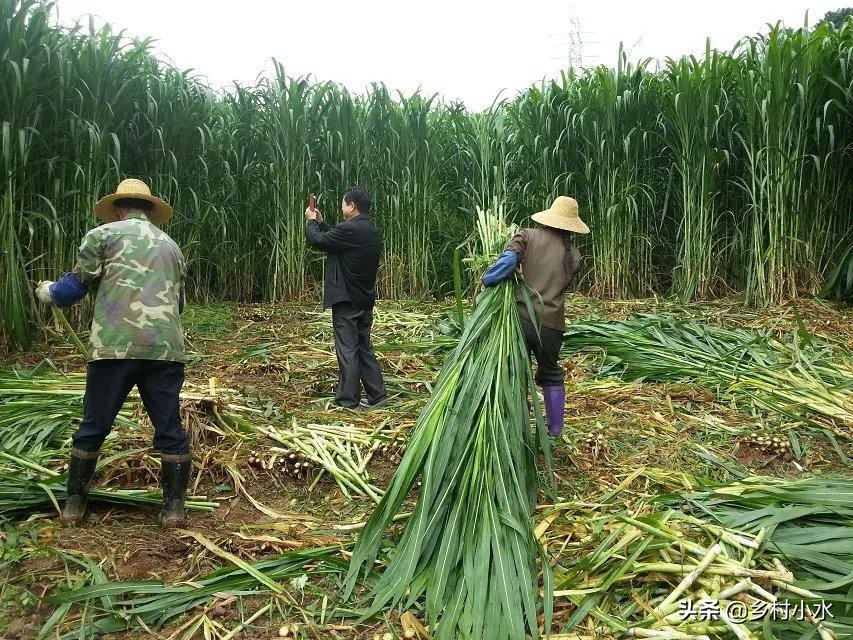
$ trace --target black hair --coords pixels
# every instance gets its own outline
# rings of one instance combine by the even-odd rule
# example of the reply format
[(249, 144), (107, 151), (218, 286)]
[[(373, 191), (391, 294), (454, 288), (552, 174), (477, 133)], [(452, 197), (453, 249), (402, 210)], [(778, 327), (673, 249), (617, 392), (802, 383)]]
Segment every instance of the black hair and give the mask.
[(370, 197), (366, 190), (361, 187), (356, 186), (352, 186), (346, 189), (343, 199), (347, 204), (354, 204), (359, 213), (369, 215), (372, 213), (372, 202)]
[(155, 207), (154, 203), (147, 200), (135, 198), (121, 198), (114, 201), (114, 206), (124, 208), (140, 210), (145, 212), (149, 212), (153, 211)]

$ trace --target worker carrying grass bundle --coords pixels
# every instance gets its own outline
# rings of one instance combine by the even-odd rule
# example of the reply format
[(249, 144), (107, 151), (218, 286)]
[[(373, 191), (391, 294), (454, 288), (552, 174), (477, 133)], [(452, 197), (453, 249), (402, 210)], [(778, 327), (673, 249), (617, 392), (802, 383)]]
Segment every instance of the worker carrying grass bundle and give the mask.
[[(349, 598), (361, 580), (369, 577), (371, 586), (362, 616), (369, 617), (392, 606), (403, 612), (416, 607), (426, 616), (432, 640), (533, 640), (550, 634), (553, 610), (553, 585), (550, 565), (533, 527), (533, 514), (540, 486), (545, 488), (553, 502), (553, 463), (550, 439), (537, 402), (531, 408), (529, 398), (536, 395), (536, 384), (517, 308), (516, 289), (524, 285), (516, 276), (478, 293), (474, 309), (466, 319), (457, 346), (449, 353), (409, 436), (405, 452), (382, 499), (366, 523), (352, 553), (349, 571), (343, 582), (342, 600)], [(479, 270), (496, 258), (513, 234), (498, 211), (478, 211), (477, 238), (472, 242), (469, 260)], [(388, 529), (410, 497), (417, 481), (417, 499), (400, 532)]]
[(536, 382), (543, 390), (549, 433), (553, 436), (559, 436), (563, 430), (565, 398), (564, 372), (559, 362), (559, 355), (565, 327), (565, 295), (580, 263), (580, 253), (572, 243), (572, 233), (587, 234), (590, 228), (579, 218), (577, 202), (572, 198), (559, 195), (548, 210), (534, 214), (531, 219), (541, 227), (521, 229), (510, 241), (498, 259), (482, 276), (484, 286), (493, 286), (511, 277), (516, 268), (520, 266), (525, 280), (535, 295), (533, 306), (538, 317), (530, 319), (524, 293), (520, 288), (516, 295), (517, 304), (528, 350), (535, 356), (537, 363)]
[[(372, 204), (368, 193), (360, 187), (349, 187), (343, 196), (341, 207), (344, 222), (332, 228), (325, 222), (319, 209), (310, 205), (306, 210), (306, 237), (309, 245), (327, 253), (324, 281), (324, 308), (331, 307), (336, 352), (339, 366), (338, 380), (335, 398), (338, 405), (355, 410), (368, 409), (384, 402), (387, 396), (383, 378), (370, 338), (376, 294), (375, 288), (382, 245), (381, 236), (371, 217)], [(366, 398), (362, 399), (359, 395), (363, 384)]]
[(185, 515), (184, 503), (191, 465), (190, 441), (179, 416), (179, 396), (184, 380), (185, 353), (180, 318), (184, 303), (185, 262), (179, 246), (159, 227), (173, 216), (172, 206), (152, 195), (148, 186), (140, 180), (128, 179), (121, 182), (116, 191), (95, 203), (93, 212), (105, 223), (88, 232), (81, 243), (75, 268), (55, 282), (40, 282), (35, 292), (39, 300), (62, 307), (72, 305), (92, 291), (96, 292), (90, 340), (92, 349), (88, 359), (83, 421), (72, 439), (66, 502), (61, 515), (64, 524), (75, 524), (85, 519), (88, 493), (102, 445), (131, 389), (136, 386), (154, 427), (154, 449), (161, 454), (161, 483), (163, 491), (163, 509), (159, 518), (166, 527), (181, 526)]

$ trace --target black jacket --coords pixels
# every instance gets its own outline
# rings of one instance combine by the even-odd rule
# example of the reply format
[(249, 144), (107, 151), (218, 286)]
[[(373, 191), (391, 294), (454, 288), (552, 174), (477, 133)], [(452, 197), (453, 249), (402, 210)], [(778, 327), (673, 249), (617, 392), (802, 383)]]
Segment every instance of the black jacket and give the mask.
[(306, 226), (306, 238), (310, 245), (327, 253), (324, 280), (324, 307), (327, 308), (339, 302), (349, 302), (356, 308), (372, 308), (376, 300), (375, 286), (382, 245), (381, 235), (370, 217), (363, 214), (359, 215), (332, 228), (326, 223), (309, 220)]

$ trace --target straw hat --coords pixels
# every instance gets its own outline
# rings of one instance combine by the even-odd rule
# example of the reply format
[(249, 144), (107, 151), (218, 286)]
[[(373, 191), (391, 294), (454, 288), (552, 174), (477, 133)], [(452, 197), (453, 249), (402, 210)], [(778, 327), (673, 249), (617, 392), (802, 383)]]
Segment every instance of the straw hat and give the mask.
[(98, 218), (106, 222), (113, 222), (117, 220), (114, 205), (115, 201), (124, 198), (131, 198), (144, 200), (154, 204), (154, 209), (147, 215), (153, 224), (163, 224), (173, 216), (173, 209), (168, 203), (152, 195), (149, 186), (140, 180), (131, 178), (121, 181), (117, 188), (115, 193), (105, 196), (94, 205), (93, 209)]
[(542, 225), (554, 228), (573, 232), (581, 234), (585, 234), (589, 233), (590, 229), (580, 218), (578, 212), (578, 204), (575, 199), (565, 196), (558, 196), (549, 209), (532, 215), (532, 220)]

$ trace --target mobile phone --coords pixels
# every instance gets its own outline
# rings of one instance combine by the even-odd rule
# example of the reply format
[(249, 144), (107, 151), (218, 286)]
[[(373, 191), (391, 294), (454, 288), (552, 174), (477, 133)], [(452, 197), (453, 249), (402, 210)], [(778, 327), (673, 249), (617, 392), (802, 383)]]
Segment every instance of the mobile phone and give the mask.
[(316, 208), (316, 198), (314, 194), (310, 194), (308, 198), (308, 206), (311, 210), (315, 210)]

